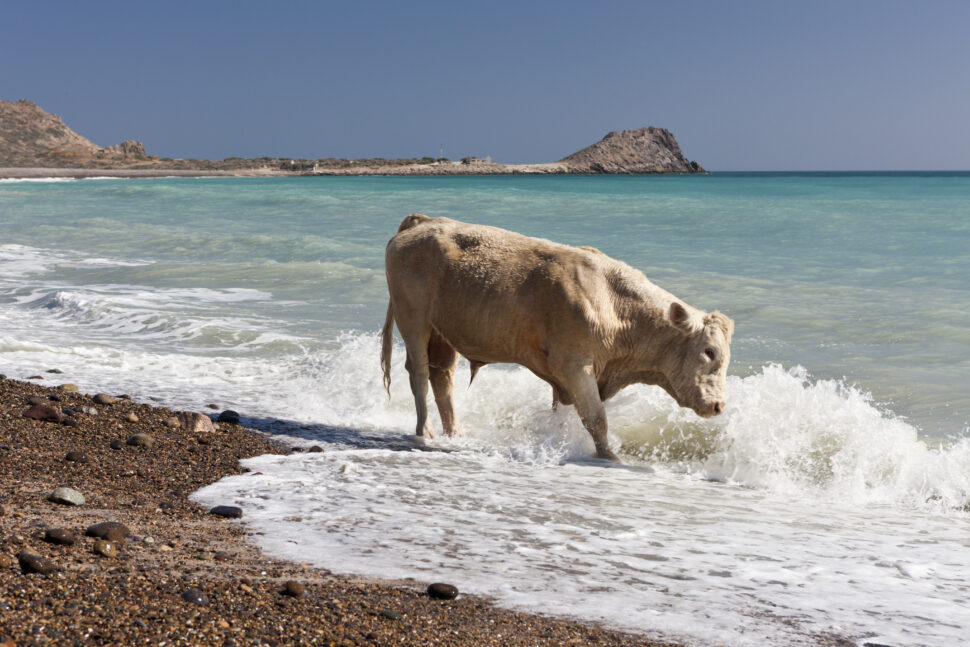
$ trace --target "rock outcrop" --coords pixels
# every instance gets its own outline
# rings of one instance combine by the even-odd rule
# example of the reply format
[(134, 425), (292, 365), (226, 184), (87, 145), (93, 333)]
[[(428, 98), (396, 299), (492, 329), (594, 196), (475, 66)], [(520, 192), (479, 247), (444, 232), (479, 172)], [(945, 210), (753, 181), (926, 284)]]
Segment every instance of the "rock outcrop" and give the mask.
[(568, 168), (569, 173), (614, 174), (689, 173), (702, 173), (707, 172), (696, 162), (687, 160), (672, 133), (666, 129), (651, 127), (632, 130), (614, 131), (609, 133), (600, 141), (559, 161)]
[(105, 159), (121, 161), (130, 160), (143, 160), (147, 157), (144, 145), (139, 142), (128, 140), (113, 146), (101, 147), (66, 126), (58, 116), (45, 111), (30, 101), (24, 100), (13, 102), (0, 100), (0, 166), (26, 166), (35, 165), (46, 166), (51, 164), (84, 165), (95, 159)]

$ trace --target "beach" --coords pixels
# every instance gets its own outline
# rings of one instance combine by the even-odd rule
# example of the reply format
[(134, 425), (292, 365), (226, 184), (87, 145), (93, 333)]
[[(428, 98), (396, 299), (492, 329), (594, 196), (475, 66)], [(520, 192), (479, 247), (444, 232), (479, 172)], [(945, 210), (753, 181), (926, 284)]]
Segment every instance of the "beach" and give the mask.
[[(276, 613), (305, 613), (332, 627), (350, 627), (350, 608), (364, 619), (351, 640), (451, 622), (500, 643), (553, 644), (560, 638), (529, 633), (535, 618), (572, 618), (570, 639), (608, 628), (616, 644), (654, 639), (698, 647), (776, 644), (813, 646), (838, 635), (859, 645), (957, 644), (970, 625), (966, 539), (970, 490), (967, 291), (970, 174), (781, 174), (672, 176), (271, 177), (3, 180), (0, 205), (8, 237), (0, 245), (0, 372), (19, 381), (6, 380), (2, 478), (18, 484), (3, 502), (3, 551), (13, 563), (3, 573), (12, 628), (33, 631), (14, 610), (25, 582), (58, 632), (71, 620), (67, 604), (98, 604), (90, 623), (139, 631), (185, 630), (193, 612), (217, 628), (324, 627)], [(606, 402), (610, 445), (623, 464), (597, 460), (589, 436), (572, 407), (550, 408), (550, 386), (520, 366), (486, 366), (469, 386), (469, 364), (459, 363), (454, 397), (466, 437), (413, 441), (415, 409), (399, 340), (394, 344), (389, 395), (382, 385), (379, 330), (388, 306), (383, 247), (410, 211), (496, 226), (572, 245), (590, 245), (644, 272), (648, 279), (696, 308), (723, 311), (736, 321), (723, 415), (701, 419), (657, 387), (631, 385)], [(94, 554), (94, 537), (61, 549), (42, 540), (45, 530), (62, 525), (76, 534), (115, 517), (134, 534), (113, 559)], [(204, 434), (165, 426), (172, 411), (220, 412), (239, 411), (242, 423)], [(29, 399), (55, 392), (80, 426), (25, 420)], [(15, 557), (26, 548), (63, 566), (54, 576), (22, 575)], [(95, 575), (91, 597), (47, 590), (73, 572)], [(75, 487), (87, 500), (79, 509), (46, 500), (60, 486)], [(430, 600), (424, 590), (433, 582), (452, 584), (463, 592), (453, 603)], [(195, 609), (180, 596), (194, 587), (210, 602)], [(242, 509), (238, 520), (207, 514), (222, 504)], [(125, 444), (138, 431), (155, 439), (150, 450)], [(280, 593), (290, 579), (308, 589), (295, 600)], [(73, 382), (82, 396), (47, 390)], [(89, 463), (65, 461), (69, 451), (85, 452)], [(107, 406), (93, 402), (99, 391), (119, 400)], [(348, 599), (378, 594), (366, 608)], [(480, 644), (468, 632), (453, 644)]]
[[(590, 625), (500, 609), (482, 597), (462, 595), (453, 600), (434, 600), (425, 591), (429, 581), (386, 581), (333, 575), (329, 571), (261, 556), (240, 523), (214, 515), (186, 498), (192, 491), (224, 476), (243, 473), (237, 460), (254, 455), (288, 453), (288, 449), (259, 433), (234, 424), (221, 423), (215, 432), (193, 432), (165, 426), (174, 411), (120, 397), (112, 404), (98, 404), (88, 395), (57, 388), (68, 376), (44, 373), (39, 380), (0, 379), (0, 532), (0, 646), (96, 644), (239, 645), (638, 645), (654, 647), (673, 645)], [(116, 543), (116, 556), (94, 553), (95, 538), (84, 535), (89, 526), (108, 521), (121, 522), (132, 534)], [(42, 398), (54, 409), (90, 410), (76, 414), (76, 425), (24, 418), (32, 398)], [(26, 553), (47, 559), (54, 569), (50, 574), (23, 573), (17, 556)], [(82, 493), (86, 502), (78, 506), (53, 503), (47, 497), (58, 487), (71, 487)], [(69, 546), (44, 540), (49, 529), (67, 530), (75, 539)], [(150, 434), (154, 441), (150, 448), (125, 444), (131, 435)], [(193, 587), (206, 599), (204, 605), (182, 598)], [(86, 459), (65, 460), (68, 452), (81, 452)]]

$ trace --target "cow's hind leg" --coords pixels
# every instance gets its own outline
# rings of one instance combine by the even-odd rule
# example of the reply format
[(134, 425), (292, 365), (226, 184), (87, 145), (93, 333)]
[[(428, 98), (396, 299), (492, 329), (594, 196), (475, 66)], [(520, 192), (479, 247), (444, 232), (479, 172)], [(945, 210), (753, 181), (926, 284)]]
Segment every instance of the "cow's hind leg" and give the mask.
[(456, 415), (453, 397), (453, 380), (457, 365), (458, 355), (454, 348), (442, 337), (436, 332), (432, 332), (428, 347), (430, 381), (443, 426), (445, 434), (449, 436), (462, 436), (462, 431)]
[(414, 397), (417, 419), (415, 432), (417, 436), (433, 438), (434, 432), (428, 420), (427, 398), (429, 375), (428, 340), (430, 331), (422, 333), (410, 333), (405, 335), (402, 331), (407, 353), (405, 366), (409, 374), (411, 391)]

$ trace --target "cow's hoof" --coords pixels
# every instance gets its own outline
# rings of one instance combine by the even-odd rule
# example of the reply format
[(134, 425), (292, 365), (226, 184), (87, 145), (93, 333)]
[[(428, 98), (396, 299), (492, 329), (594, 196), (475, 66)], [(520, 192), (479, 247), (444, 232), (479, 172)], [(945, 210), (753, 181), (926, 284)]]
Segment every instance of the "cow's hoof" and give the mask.
[(612, 461), (617, 463), (621, 463), (621, 462), (617, 455), (610, 450), (601, 450), (597, 451), (597, 457), (603, 459)]

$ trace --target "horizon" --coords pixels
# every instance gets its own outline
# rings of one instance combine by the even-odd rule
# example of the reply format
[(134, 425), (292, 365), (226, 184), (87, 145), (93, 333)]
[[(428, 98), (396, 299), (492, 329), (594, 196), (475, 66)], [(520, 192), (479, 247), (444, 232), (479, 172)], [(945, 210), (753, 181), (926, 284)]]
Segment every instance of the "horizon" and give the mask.
[(58, 116), (73, 130), (104, 147), (130, 138), (144, 143), (150, 156), (219, 160), (229, 157), (337, 158), (486, 157), (507, 164), (554, 162), (600, 140), (607, 132), (653, 126), (672, 131), (686, 157), (712, 172), (944, 172), (970, 169), (970, 123), (963, 108), (970, 103), (970, 46), (962, 28), (970, 22), (970, 5), (962, 3), (814, 3), (806, 8), (765, 2), (652, 4), (610, 3), (593, 9), (581, 3), (497, 3), (484, 8), (429, 2), (401, 6), (387, 2), (349, 7), (298, 1), (280, 6), (225, 1), (132, 6), (113, 0), (83, 5), (60, 2), (9, 8), (0, 29), (0, 57), (18, 64), (0, 69), (0, 90), (8, 101), (25, 99)]

